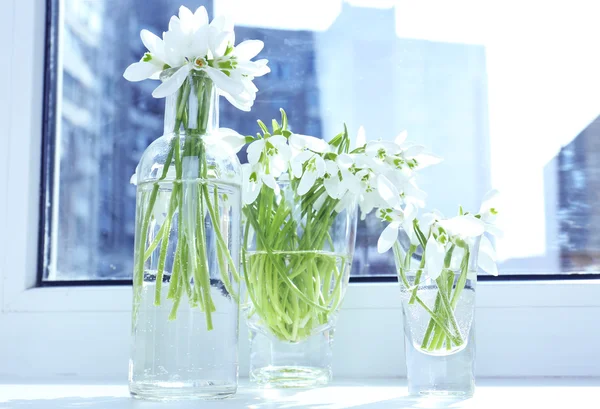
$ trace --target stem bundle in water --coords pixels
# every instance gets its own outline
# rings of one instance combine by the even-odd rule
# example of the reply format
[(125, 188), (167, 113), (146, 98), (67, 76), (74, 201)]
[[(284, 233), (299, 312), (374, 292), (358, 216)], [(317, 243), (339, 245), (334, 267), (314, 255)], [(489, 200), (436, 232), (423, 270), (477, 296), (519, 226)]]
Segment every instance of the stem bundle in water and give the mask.
[[(216, 108), (210, 105), (214, 91), (212, 81), (206, 77), (191, 75), (177, 93), (173, 134), (160, 177), (157, 181), (150, 182), (151, 190), (147, 193), (147, 183), (138, 185), (138, 229), (136, 233), (136, 261), (134, 269), (134, 315), (137, 310), (140, 301), (145, 274), (155, 275), (155, 306), (162, 303), (163, 283), (168, 282), (167, 299), (172, 300), (173, 304), (169, 319), (176, 319), (178, 309), (185, 293), (191, 306), (200, 308), (204, 312), (208, 331), (213, 328), (212, 313), (216, 310), (211, 294), (210, 258), (216, 256), (218, 261), (219, 277), (228, 294), (237, 301), (237, 296), (230, 278), (230, 273), (235, 283), (240, 282), (237, 267), (229, 251), (226, 237), (221, 228), (222, 212), (231, 210), (225, 205), (228, 192), (218, 180), (209, 178), (211, 171), (203, 138), (209, 126), (209, 111)], [(169, 195), (166, 216), (153, 238), (151, 225), (159, 224), (155, 217), (158, 195)], [(158, 261), (156, 272), (148, 271), (147, 263), (157, 251)], [(176, 244), (173, 253), (169, 253), (171, 234), (176, 229)], [(216, 255), (209, 254), (207, 240), (215, 240)], [(175, 179), (167, 179), (171, 166), (175, 166)], [(167, 275), (166, 268), (168, 258), (171, 262), (171, 272)], [(185, 139), (181, 134), (181, 127), (185, 132)]]
[(462, 347), (468, 341), (462, 335), (456, 315), (456, 308), (462, 292), (466, 284), (467, 280), (470, 252), (466, 247), (462, 257), (460, 274), (456, 280), (456, 272), (449, 268), (455, 246), (451, 246), (446, 255), (442, 272), (435, 281), (437, 288), (433, 308), (429, 307), (419, 295), (419, 287), (426, 259), (425, 250), (421, 255), (421, 262), (412, 283), (408, 279), (407, 274), (410, 270), (410, 261), (417, 246), (411, 246), (406, 254), (403, 254), (399, 243), (395, 243), (393, 248), (400, 279), (409, 294), (408, 306), (412, 305), (416, 302), (430, 317), (427, 327), (420, 345), (421, 350), (429, 352), (447, 351)]
[[(245, 252), (243, 259), (247, 292), (252, 306), (252, 314), (257, 314), (263, 326), (279, 339), (290, 342), (299, 342), (313, 334), (316, 329), (327, 324), (341, 302), (344, 282), (347, 278), (348, 255), (336, 253), (329, 232), (338, 214), (334, 211), (337, 200), (327, 198), (321, 208), (317, 210), (296, 197), (285, 198), (285, 191), (280, 198), (270, 189), (263, 189), (257, 200), (251, 205), (245, 207), (246, 227), (244, 235), (244, 249), (248, 249), (251, 228), (255, 236), (256, 244), (254, 250)], [(299, 211), (302, 217), (298, 219), (293, 200), (298, 200)]]

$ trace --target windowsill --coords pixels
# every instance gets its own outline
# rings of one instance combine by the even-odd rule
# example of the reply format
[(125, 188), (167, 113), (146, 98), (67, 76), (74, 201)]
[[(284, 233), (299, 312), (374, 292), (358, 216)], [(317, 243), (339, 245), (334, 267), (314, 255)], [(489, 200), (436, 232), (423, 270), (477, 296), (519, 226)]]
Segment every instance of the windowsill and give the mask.
[[(411, 400), (406, 395), (406, 380), (400, 379), (338, 380), (328, 387), (310, 390), (261, 390), (253, 388), (246, 380), (242, 381), (237, 396), (223, 401), (208, 401), (201, 404), (202, 408), (247, 408), (252, 409), (317, 407), (321, 409), (366, 408), (386, 409), (390, 408), (483, 408), (490, 409), (511, 407), (515, 409), (523, 408), (560, 409), (571, 407), (580, 409), (597, 408), (597, 398), (600, 394), (600, 378), (558, 378), (494, 379), (489, 378), (478, 381), (475, 397), (469, 400), (440, 402)], [(127, 386), (123, 384), (97, 383), (34, 383), (26, 382), (19, 384), (0, 380), (0, 406), (6, 404), (12, 408), (46, 409), (72, 407), (124, 409), (159, 406), (151, 404), (146, 405), (129, 397)], [(200, 403), (193, 401), (160, 404), (165, 408), (198, 408)]]

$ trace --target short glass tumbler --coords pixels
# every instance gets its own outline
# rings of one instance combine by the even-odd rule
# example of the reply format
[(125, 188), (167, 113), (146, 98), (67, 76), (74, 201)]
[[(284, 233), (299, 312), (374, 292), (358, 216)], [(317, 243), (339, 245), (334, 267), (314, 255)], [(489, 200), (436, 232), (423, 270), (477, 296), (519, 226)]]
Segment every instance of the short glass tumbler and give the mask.
[(401, 295), (404, 327), (405, 349), (409, 395), (416, 396), (461, 397), (466, 398), (474, 395), (475, 385), (475, 328), (474, 324), (475, 308), (475, 293), (477, 277), (477, 263), (479, 240), (475, 239), (460, 251), (453, 249), (456, 254), (451, 254), (445, 259), (453, 261), (435, 279), (430, 276), (420, 257), (420, 248), (405, 248), (398, 242), (394, 248), (401, 287)]
[(309, 195), (298, 197), (289, 183), (281, 182), (277, 193), (264, 189), (256, 202), (244, 209), (246, 224), (244, 235), (244, 275), (245, 293), (242, 305), (250, 331), (251, 352), (250, 359), (250, 379), (264, 387), (288, 388), (326, 385), (332, 378), (332, 348), (336, 317), (348, 286), (350, 267), (352, 263), (356, 233), (357, 210), (354, 204), (343, 209), (334, 209), (337, 202), (328, 198), (314, 211), (305, 211), (313, 205)]

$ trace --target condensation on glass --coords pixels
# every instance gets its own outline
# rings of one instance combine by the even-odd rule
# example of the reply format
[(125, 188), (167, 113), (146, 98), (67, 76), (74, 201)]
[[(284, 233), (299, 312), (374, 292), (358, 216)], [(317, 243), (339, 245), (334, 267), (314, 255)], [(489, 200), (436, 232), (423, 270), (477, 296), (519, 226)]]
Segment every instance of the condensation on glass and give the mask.
[[(600, 265), (600, 235), (594, 227), (600, 219), (597, 203), (600, 194), (600, 109), (595, 102), (600, 91), (600, 62), (591, 51), (596, 48), (592, 3), (561, 8), (558, 4), (545, 4), (545, 19), (540, 22), (537, 8), (513, 8), (490, 1), (480, 2), (476, 8), (455, 4), (436, 11), (444, 20), (432, 20), (432, 10), (418, 4), (374, 1), (330, 1), (325, 7), (314, 1), (296, 1), (277, 6), (272, 2), (213, 1), (122, 0), (65, 0), (48, 33), (48, 43), (57, 63), (46, 91), (56, 90), (49, 112), (45, 153), (51, 165), (45, 176), (44, 281), (126, 279), (131, 278), (135, 211), (135, 189), (128, 182), (145, 147), (162, 131), (161, 102), (150, 97), (156, 82), (127, 83), (121, 75), (127, 65), (144, 52), (138, 35), (141, 28), (163, 32), (166, 16), (174, 14), (181, 2), (192, 8), (204, 4), (210, 13), (232, 11), (237, 21), (237, 41), (252, 37), (265, 41), (264, 53), (273, 72), (256, 80), (259, 94), (252, 113), (242, 113), (225, 102), (221, 104), (221, 124), (249, 135), (256, 132), (255, 119), (277, 117), (280, 106), (287, 110), (293, 131), (328, 138), (340, 131), (345, 120), (351, 133), (364, 124), (368, 139), (391, 139), (405, 128), (412, 139), (446, 158), (445, 162), (422, 173), (420, 186), (429, 193), (429, 206), (452, 216), (458, 203), (474, 211), (488, 188), (497, 187), (504, 195), (504, 237), (497, 242), (501, 274), (546, 274), (596, 271)], [(360, 222), (352, 275), (395, 275), (391, 254), (378, 255), (375, 244), (382, 227), (374, 216)], [(317, 3), (323, 12), (314, 14)], [(531, 30), (531, 21), (536, 21), (536, 30)]]

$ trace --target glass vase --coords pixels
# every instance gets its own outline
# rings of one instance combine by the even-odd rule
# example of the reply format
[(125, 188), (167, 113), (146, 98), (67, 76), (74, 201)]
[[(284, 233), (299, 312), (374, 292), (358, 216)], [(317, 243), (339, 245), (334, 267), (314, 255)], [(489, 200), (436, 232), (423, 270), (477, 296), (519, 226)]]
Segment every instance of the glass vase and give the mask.
[(321, 193), (322, 197), (307, 195), (300, 197), (296, 195), (292, 183), (281, 181), (277, 192), (263, 187), (257, 201), (244, 208), (245, 223), (244, 236), (244, 280), (245, 288), (242, 307), (245, 312), (250, 333), (251, 348), (250, 363), (250, 379), (263, 387), (308, 387), (327, 384), (332, 378), (331, 358), (335, 319), (347, 288), (355, 243), (357, 214), (356, 206), (335, 210), (336, 201)]
[(475, 295), (477, 276), (477, 262), (480, 238), (460, 242), (461, 247), (452, 245), (446, 253), (443, 269), (439, 272), (431, 272), (422, 257), (423, 252), (421, 246), (416, 245), (412, 246), (401, 238), (394, 246), (394, 252), (401, 290), (405, 343), (405, 352), (409, 395), (416, 396), (461, 397), (466, 398), (473, 395), (475, 388), (475, 339), (474, 335)]
[(235, 153), (218, 144), (211, 136), (218, 127), (218, 97), (211, 80), (197, 73), (189, 76), (177, 93), (167, 98), (165, 114), (165, 135), (154, 141), (144, 152), (134, 177), (137, 181), (136, 229), (133, 286), (132, 342), (129, 369), (129, 387), (132, 397), (154, 400), (207, 399), (225, 398), (236, 393), (238, 370), (238, 335), (241, 239), (241, 168)]

